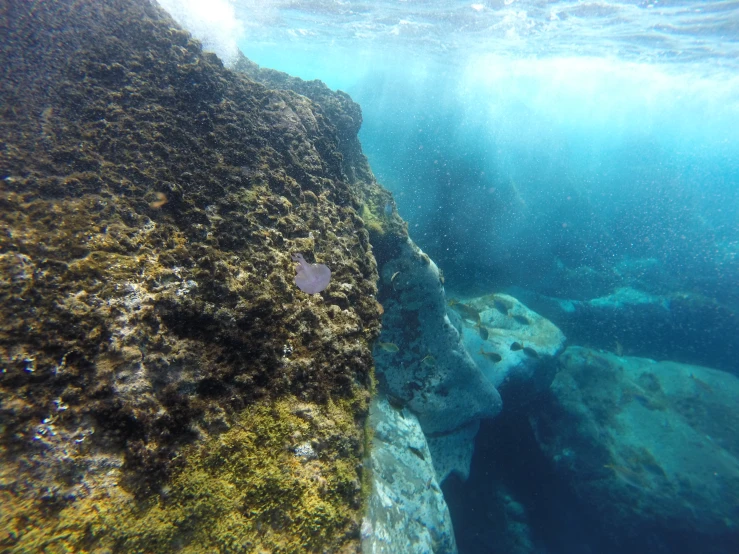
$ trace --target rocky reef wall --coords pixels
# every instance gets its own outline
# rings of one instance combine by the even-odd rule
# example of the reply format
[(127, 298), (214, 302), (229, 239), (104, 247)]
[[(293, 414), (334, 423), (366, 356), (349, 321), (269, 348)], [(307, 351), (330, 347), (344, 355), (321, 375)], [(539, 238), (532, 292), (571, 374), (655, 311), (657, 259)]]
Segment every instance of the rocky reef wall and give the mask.
[[(467, 453), (456, 465), (469, 465), (472, 443), (480, 418), (494, 416), (500, 409), (500, 398), (494, 386), (488, 382), (466, 352), (459, 335), (447, 317), (442, 275), (432, 260), (417, 247), (409, 237), (406, 223), (399, 217), (392, 195), (376, 182), (356, 136), (363, 117), (360, 109), (345, 93), (332, 91), (319, 81), (304, 81), (281, 72), (260, 67), (243, 58), (234, 67), (271, 88), (295, 91), (313, 100), (337, 124), (342, 169), (362, 201), (361, 216), (367, 228), (380, 275), (378, 297), (383, 307), (383, 337), (375, 343), (374, 354), (379, 392), (372, 405), (370, 421), (373, 437), (369, 462), (372, 475), (368, 509), (362, 525), (363, 553), (422, 553), (453, 554), (457, 552), (452, 524), (440, 484), (448, 472), (437, 468), (437, 459), (449, 457), (455, 460), (460, 457), (453, 449), (462, 447)], [(430, 432), (436, 433), (434, 441), (427, 440)]]
[[(378, 274), (369, 235), (404, 237), (405, 229), (395, 213), (391, 222), (381, 210), (392, 199), (375, 184), (368, 167), (350, 160), (361, 118), (350, 101), (323, 107), (302, 94), (269, 88), (239, 72), (227, 70), (156, 6), (144, 0), (83, 0), (42, 3), (9, 0), (0, 19), (2, 146), (0, 153), (0, 269), (0, 413), (0, 502), (3, 507), (0, 548), (7, 552), (75, 551), (166, 552), (261, 551), (357, 551), (364, 495), (365, 421), (373, 382), (371, 344), (379, 331), (381, 308), (375, 299)], [(331, 267), (333, 281), (321, 295), (308, 295), (295, 288), (292, 252)]]

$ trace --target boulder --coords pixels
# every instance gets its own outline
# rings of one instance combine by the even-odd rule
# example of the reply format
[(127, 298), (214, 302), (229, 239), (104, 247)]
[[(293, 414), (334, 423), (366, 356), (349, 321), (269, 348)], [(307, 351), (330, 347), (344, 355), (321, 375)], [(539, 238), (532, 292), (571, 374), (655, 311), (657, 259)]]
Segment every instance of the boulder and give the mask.
[(544, 370), (552, 367), (552, 359), (564, 348), (565, 336), (554, 324), (528, 308), (514, 297), (503, 294), (491, 294), (462, 302), (450, 301), (450, 318), (460, 333), (465, 348), (486, 377), (494, 386), (501, 387), (511, 380), (524, 381), (538, 381), (532, 388), (541, 389), (548, 387), (551, 381), (552, 373)]
[[(388, 196), (362, 167), (349, 178), (345, 147), (360, 108), (346, 96), (323, 91), (330, 107), (288, 90), (277, 90), (227, 68), (150, 0), (63, 0), (41, 3), (7, 0), (0, 19), (2, 141), (0, 161), (0, 403), (0, 551), (7, 552), (227, 552), (356, 552), (360, 549), (366, 421), (373, 384), (371, 346), (379, 332), (381, 309), (375, 298), (378, 274), (362, 212), (363, 196)], [(292, 253), (331, 268), (331, 284), (319, 294), (307, 294), (296, 287)]]
[(362, 551), (366, 554), (455, 554), (457, 550), (450, 515), (436, 476), (425, 437), (418, 420), (408, 409), (395, 407), (383, 397), (377, 397), (372, 402), (370, 412), (370, 423), (374, 431), (371, 451), (372, 489), (365, 518), (362, 524)]
[(429, 436), (427, 440), (438, 482), (443, 483), (453, 472), (464, 481), (469, 477), (471, 460), (475, 449), (475, 441), (480, 425), (480, 421), (476, 420), (451, 432)]
[(702, 367), (616, 355), (579, 347), (570, 347), (560, 356), (561, 368), (551, 386), (551, 394), (531, 419), (540, 446), (555, 466), (558, 473), (598, 523), (617, 553), (636, 550), (655, 552), (695, 551), (721, 554), (739, 552), (739, 528), (736, 521), (739, 493), (739, 413), (736, 409), (739, 398), (739, 379), (730, 374)]
[(373, 351), (380, 385), (387, 393), (410, 408), (417, 416), (425, 434), (448, 433), (479, 419), (494, 416), (501, 410), (501, 399), (493, 383), (485, 377), (465, 349), (458, 332), (447, 317), (445, 295), (440, 273), (433, 261), (408, 239), (393, 258), (381, 265), (380, 298), (384, 308), (382, 333)]
[(607, 295), (587, 300), (576, 300), (546, 296), (515, 287), (508, 291), (560, 327), (573, 343), (639, 356), (677, 361), (717, 368), (739, 375), (736, 361), (739, 356), (739, 312), (731, 303), (723, 304), (712, 298), (691, 292), (674, 292), (663, 294), (653, 294), (633, 287), (621, 287)]

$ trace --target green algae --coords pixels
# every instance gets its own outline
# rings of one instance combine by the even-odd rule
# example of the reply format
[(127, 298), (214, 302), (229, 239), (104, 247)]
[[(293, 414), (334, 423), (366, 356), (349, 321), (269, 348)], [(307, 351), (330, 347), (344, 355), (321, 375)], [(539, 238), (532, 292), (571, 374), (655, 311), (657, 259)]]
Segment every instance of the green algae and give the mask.
[[(3, 490), (2, 501), (11, 508), (4, 514), (4, 535), (15, 539), (0, 541), (12, 552), (100, 552), (106, 550), (136, 553), (180, 551), (186, 553), (223, 552), (340, 552), (357, 539), (363, 499), (361, 470), (363, 437), (359, 436), (354, 418), (356, 408), (348, 403), (329, 403), (322, 407), (287, 398), (274, 403), (255, 405), (244, 410), (233, 419), (228, 430), (201, 443), (182, 449), (180, 467), (158, 492), (142, 499), (136, 499), (119, 487), (98, 483), (100, 489), (56, 512), (45, 509), (41, 502), (24, 502)], [(300, 456), (299, 445), (312, 444), (307, 454)]]
[(385, 234), (385, 229), (381, 219), (369, 208), (367, 204), (363, 204), (361, 214), (361, 216), (370, 234), (370, 239), (372, 243)]
[[(353, 172), (338, 147), (352, 143), (359, 161), (357, 106), (340, 94), (325, 96), (327, 111), (298, 94), (271, 90), (226, 69), (152, 4), (142, 0), (55, 2), (28, 13), (30, 3), (12, 0), (14, 21), (3, 27), (8, 43), (40, 55), (32, 68), (9, 56), (10, 89), (0, 84), (6, 148), (0, 153), (4, 174), (0, 184), (0, 221), (7, 232), (0, 236), (0, 365), (0, 504), (0, 550), (11, 552), (257, 552), (356, 551), (359, 542), (358, 523), (366, 490), (364, 426), (372, 383), (371, 341), (378, 335), (377, 270), (366, 226), (359, 217), (364, 192), (351, 179), (372, 177), (363, 166)], [(306, 298), (292, 285), (294, 252), (310, 253), (333, 270), (336, 281), (318, 298)], [(44, 32), (35, 43), (23, 32), (25, 20), (60, 33), (50, 45)], [(296, 454), (306, 443), (316, 452), (316, 458)], [(310, 133), (288, 121), (294, 115)], [(73, 40), (61, 35), (74, 28)]]
[[(184, 468), (173, 477), (165, 492), (136, 518), (132, 514), (116, 523), (115, 529), (128, 530), (143, 522), (146, 528), (132, 536), (128, 535), (123, 544), (126, 551), (147, 551), (155, 545), (172, 545), (172, 527), (195, 526), (187, 545), (183, 545), (183, 552), (240, 551), (296, 552), (336, 551), (345, 535), (356, 534), (358, 476), (356, 466), (361, 461), (355, 456), (342, 457), (334, 445), (352, 434), (354, 425), (351, 414), (342, 413), (339, 407), (329, 405), (325, 410), (293, 401), (283, 400), (274, 405), (248, 408), (235, 420), (230, 430), (213, 439), (186, 451)], [(296, 455), (294, 448), (308, 438), (325, 446), (315, 460), (303, 460)]]

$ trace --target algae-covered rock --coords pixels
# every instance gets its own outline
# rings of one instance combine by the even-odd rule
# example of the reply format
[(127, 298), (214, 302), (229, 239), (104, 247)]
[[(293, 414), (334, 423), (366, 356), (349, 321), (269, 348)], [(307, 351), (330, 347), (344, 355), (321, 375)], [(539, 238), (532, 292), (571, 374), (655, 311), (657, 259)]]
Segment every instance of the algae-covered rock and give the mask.
[(608, 552), (645, 551), (662, 552), (695, 551), (725, 554), (739, 551), (739, 533), (734, 515), (739, 507), (739, 442), (735, 430), (739, 424), (736, 406), (739, 399), (739, 379), (729, 373), (696, 366), (617, 355), (579, 347), (570, 347), (560, 356), (561, 368), (551, 386), (551, 395), (542, 401), (532, 418), (538, 442), (559, 475), (594, 520), (610, 546)]
[[(481, 418), (494, 416), (501, 408), (500, 396), (493, 385), (487, 381), (465, 350), (459, 335), (446, 315), (443, 277), (434, 263), (410, 239), (405, 222), (399, 216), (392, 195), (377, 183), (355, 136), (362, 118), (360, 108), (345, 94), (331, 91), (320, 81), (305, 82), (280, 72), (262, 68), (242, 59), (235, 67), (270, 87), (291, 90), (312, 98), (330, 121), (337, 121), (342, 171), (352, 183), (362, 202), (360, 213), (382, 276), (378, 298), (382, 305), (384, 337), (375, 346), (379, 390), (388, 395), (394, 407), (384, 400), (375, 402), (374, 418), (370, 423), (376, 433), (370, 460), (373, 477), (363, 535), (364, 552), (434, 552), (439, 554), (457, 552), (446, 504), (438, 485), (451, 471), (468, 472), (474, 437)], [(423, 434), (435, 433), (430, 439)]]
[[(0, 151), (0, 314), (0, 502), (3, 507), (0, 549), (10, 552), (109, 551), (132, 552), (256, 552), (357, 551), (363, 494), (364, 426), (372, 383), (371, 342), (378, 333), (380, 308), (375, 299), (377, 272), (361, 212), (365, 201), (342, 168), (338, 113), (327, 115), (312, 100), (292, 92), (273, 90), (223, 66), (157, 7), (144, 0), (64, 1), (39, 4), (9, 0), (0, 23), (0, 47), (4, 68), (0, 99), (3, 147)], [(293, 253), (332, 269), (331, 285), (319, 295), (307, 295), (295, 287)]]

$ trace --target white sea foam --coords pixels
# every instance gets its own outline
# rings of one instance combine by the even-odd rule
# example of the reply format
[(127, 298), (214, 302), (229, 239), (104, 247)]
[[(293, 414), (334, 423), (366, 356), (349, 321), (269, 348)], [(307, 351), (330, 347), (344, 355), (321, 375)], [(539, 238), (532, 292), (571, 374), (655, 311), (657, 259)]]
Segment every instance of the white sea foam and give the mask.
[(183, 27), (189, 31), (192, 35), (203, 43), (204, 49), (216, 53), (226, 66), (231, 65), (236, 62), (239, 50), (238, 42), (244, 38), (244, 24), (236, 15), (234, 2), (230, 0), (158, 0), (159, 4)]

